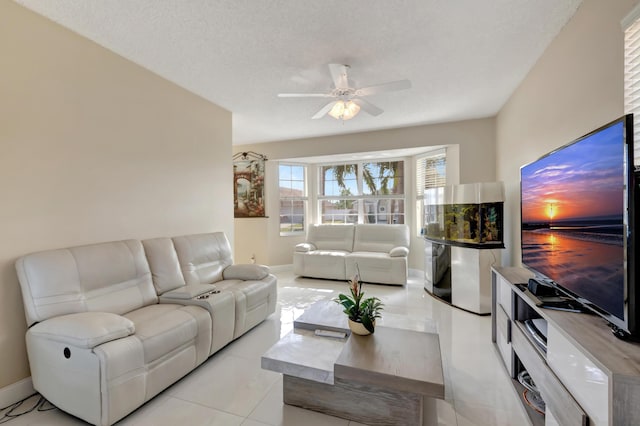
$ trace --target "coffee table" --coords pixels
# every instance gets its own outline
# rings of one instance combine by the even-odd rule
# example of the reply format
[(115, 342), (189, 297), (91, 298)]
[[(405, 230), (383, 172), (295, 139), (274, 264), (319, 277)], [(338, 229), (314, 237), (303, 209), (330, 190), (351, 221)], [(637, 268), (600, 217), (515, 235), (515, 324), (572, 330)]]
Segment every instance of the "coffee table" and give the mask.
[[(439, 340), (433, 324), (415, 324), (389, 314), (384, 316), (385, 326), (377, 326), (374, 334), (369, 336), (351, 335), (343, 339), (315, 336), (315, 329), (349, 332), (346, 319), (339, 305), (332, 302), (316, 302), (294, 324), (294, 330), (282, 338), (262, 356), (262, 368), (283, 373), (283, 399), (285, 403), (370, 425), (437, 425), (436, 399), (444, 399), (444, 381)], [(411, 329), (391, 327), (394, 323), (402, 327), (415, 328)]]

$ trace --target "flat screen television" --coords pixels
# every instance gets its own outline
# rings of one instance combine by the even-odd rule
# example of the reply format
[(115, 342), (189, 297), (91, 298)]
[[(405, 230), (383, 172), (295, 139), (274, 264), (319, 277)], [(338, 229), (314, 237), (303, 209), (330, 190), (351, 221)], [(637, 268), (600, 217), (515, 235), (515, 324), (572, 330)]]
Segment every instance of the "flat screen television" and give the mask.
[(607, 320), (618, 337), (638, 336), (637, 311), (640, 306), (635, 278), (635, 270), (638, 264), (636, 252), (635, 226), (639, 210), (635, 203), (635, 177), (633, 159), (633, 115), (626, 115), (564, 146), (521, 168), (521, 249), (523, 265), (534, 272), (539, 279), (550, 284)]

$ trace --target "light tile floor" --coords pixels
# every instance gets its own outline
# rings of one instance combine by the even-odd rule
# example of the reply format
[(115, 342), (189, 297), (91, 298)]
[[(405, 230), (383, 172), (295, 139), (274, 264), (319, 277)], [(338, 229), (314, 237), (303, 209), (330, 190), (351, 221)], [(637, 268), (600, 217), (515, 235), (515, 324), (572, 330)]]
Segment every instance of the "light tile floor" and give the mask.
[[(280, 267), (273, 271), (278, 277), (278, 303), (276, 313), (252, 330), (220, 351), (191, 373), (121, 421), (118, 425), (243, 426), (360, 426), (357, 423), (282, 404), (282, 375), (261, 369), (260, 356), (282, 336), (292, 329), (294, 320), (309, 306), (316, 301), (333, 299), (338, 293), (347, 291), (347, 283), (294, 277), (290, 268)], [(364, 289), (368, 296), (378, 296), (386, 304), (384, 313), (393, 314), (394, 319), (404, 316), (410, 322), (437, 321), (439, 331), (445, 377), (445, 400), (438, 402), (438, 425), (476, 426), (507, 425), (511, 426), (528, 425), (528, 420), (495, 349), (491, 342), (490, 317), (474, 315), (451, 307), (430, 297), (424, 290), (420, 278), (412, 277), (406, 287), (365, 284)], [(51, 411), (30, 413), (8, 422), (9, 426), (40, 425), (79, 425), (85, 423), (56, 409)], [(379, 325), (385, 325), (383, 316)]]

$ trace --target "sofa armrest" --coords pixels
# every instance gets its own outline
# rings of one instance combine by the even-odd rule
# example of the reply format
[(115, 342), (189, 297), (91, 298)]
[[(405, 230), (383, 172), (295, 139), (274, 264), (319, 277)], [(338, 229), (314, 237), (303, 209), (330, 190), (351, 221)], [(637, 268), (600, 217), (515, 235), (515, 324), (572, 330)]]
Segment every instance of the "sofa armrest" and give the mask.
[(263, 279), (269, 275), (270, 271), (269, 267), (264, 265), (250, 264), (234, 264), (236, 265), (231, 265), (224, 269), (223, 274), (223, 279), (252, 280), (259, 280)]
[(161, 297), (165, 298), (185, 300), (187, 299), (191, 299), (200, 295), (211, 292), (216, 290), (216, 286), (212, 284), (193, 284), (189, 285), (186, 285), (170, 291), (163, 293)]
[(314, 244), (310, 243), (300, 243), (295, 246), (295, 251), (298, 252), (308, 252), (316, 250), (316, 248)]
[(404, 257), (408, 256), (409, 252), (409, 249), (405, 247), (401, 246), (397, 247), (392, 248), (389, 253), (390, 257)]
[(71, 345), (75, 347), (91, 349), (103, 343), (132, 335), (135, 331), (134, 322), (120, 315), (104, 312), (80, 312), (51, 318), (36, 324), (30, 328), (30, 333), (35, 336)]

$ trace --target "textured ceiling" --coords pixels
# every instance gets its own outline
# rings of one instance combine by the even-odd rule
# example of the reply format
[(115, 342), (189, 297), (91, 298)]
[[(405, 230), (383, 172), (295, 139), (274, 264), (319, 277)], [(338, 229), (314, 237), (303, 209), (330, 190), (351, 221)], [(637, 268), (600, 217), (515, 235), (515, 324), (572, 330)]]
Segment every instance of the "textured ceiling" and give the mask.
[[(373, 130), (484, 117), (495, 115), (556, 35), (575, 12), (582, 0), (338, 0), (14, 0), (173, 82), (233, 112), (233, 144), (251, 143)], [(386, 112), (375, 118), (363, 112), (351, 120), (343, 123), (327, 116), (319, 120), (310, 119), (328, 100), (320, 98), (284, 99), (275, 96), (281, 92), (327, 92), (333, 88), (328, 63), (350, 64), (350, 79), (357, 86), (367, 86), (407, 78), (413, 83), (410, 90), (375, 95), (366, 98)]]

